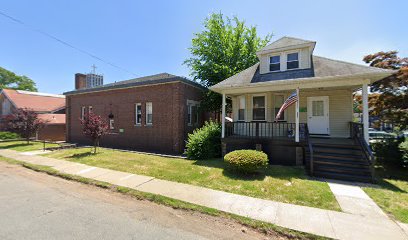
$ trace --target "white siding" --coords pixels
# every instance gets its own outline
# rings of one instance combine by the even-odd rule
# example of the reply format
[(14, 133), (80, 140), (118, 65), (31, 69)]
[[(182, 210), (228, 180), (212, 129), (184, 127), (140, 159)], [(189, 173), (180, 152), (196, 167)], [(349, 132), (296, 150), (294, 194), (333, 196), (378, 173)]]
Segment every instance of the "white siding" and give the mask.
[[(330, 137), (349, 137), (349, 122), (352, 121), (352, 91), (348, 89), (342, 90), (327, 90), (303, 91), (300, 88), (300, 108), (307, 108), (307, 97), (312, 96), (329, 96), (329, 117)], [(279, 93), (267, 92), (267, 121), (271, 122), (275, 120), (274, 111), (274, 94), (284, 94), (286, 99), (291, 92)], [(252, 95), (247, 93), (246, 104), (246, 121), (252, 121)], [(295, 123), (295, 105), (293, 105), (285, 111), (287, 123)], [(237, 121), (237, 110), (238, 112), (237, 98), (233, 98), (233, 111), (234, 121)], [(300, 123), (307, 123), (307, 112), (300, 112)]]

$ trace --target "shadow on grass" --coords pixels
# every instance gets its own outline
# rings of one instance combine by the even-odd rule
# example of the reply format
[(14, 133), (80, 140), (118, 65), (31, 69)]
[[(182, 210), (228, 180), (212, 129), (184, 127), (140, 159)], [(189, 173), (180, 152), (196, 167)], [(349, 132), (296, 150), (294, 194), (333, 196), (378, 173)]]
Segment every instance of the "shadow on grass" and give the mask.
[(64, 157), (66, 158), (70, 158), (79, 159), (91, 156), (95, 156), (99, 154), (97, 151), (97, 153), (89, 152), (85, 152), (81, 153), (77, 153), (72, 155), (66, 156)]
[(15, 143), (17, 144), (13, 144), (4, 146), (0, 146), (0, 149), (7, 149), (19, 147), (33, 146), (35, 144), (31, 143)]
[(389, 182), (387, 179), (403, 181), (407, 181), (408, 183), (408, 168), (404, 168), (396, 166), (390, 165), (377, 165), (375, 168), (375, 175), (379, 185), (383, 188), (387, 189), (388, 190), (403, 193), (408, 193), (408, 192)]
[(195, 160), (194, 165), (202, 166), (221, 169), (223, 170), (223, 175), (232, 179), (252, 181), (253, 180), (262, 180), (268, 176), (268, 177), (291, 181), (295, 179), (306, 179), (306, 175), (304, 169), (302, 168), (290, 166), (273, 165), (269, 165), (265, 170), (259, 171), (259, 173), (251, 174), (240, 173), (229, 168), (227, 164), (220, 158), (216, 159), (204, 160)]

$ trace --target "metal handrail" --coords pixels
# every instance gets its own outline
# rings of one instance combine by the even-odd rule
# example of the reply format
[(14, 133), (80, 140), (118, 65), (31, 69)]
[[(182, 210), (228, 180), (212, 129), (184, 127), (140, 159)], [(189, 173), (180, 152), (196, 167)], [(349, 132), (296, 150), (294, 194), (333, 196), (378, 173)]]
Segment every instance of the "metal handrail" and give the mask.
[(363, 125), (362, 123), (350, 122), (350, 137), (355, 140), (354, 141), (358, 143), (363, 151), (366, 160), (370, 167), (371, 175), (373, 179), (374, 177), (374, 167), (375, 159), (372, 151), (370, 146), (368, 144), (368, 138), (367, 141), (364, 138), (363, 129)]

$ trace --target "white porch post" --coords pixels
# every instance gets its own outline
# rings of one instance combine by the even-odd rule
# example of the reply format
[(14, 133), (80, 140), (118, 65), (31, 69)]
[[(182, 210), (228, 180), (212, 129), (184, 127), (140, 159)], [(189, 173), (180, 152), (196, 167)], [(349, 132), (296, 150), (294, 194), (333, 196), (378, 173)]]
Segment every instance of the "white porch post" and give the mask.
[(368, 99), (368, 84), (366, 83), (364, 83), (362, 87), (362, 91), (363, 117), (363, 128), (364, 138), (368, 145), (369, 141), (369, 136), (368, 132), (369, 124), (369, 118)]
[(296, 114), (295, 123), (295, 142), (299, 142), (299, 103), (300, 99), (299, 94), (299, 88), (297, 88), (296, 91), (297, 96), (298, 100), (296, 102), (296, 112), (295, 116)]
[(224, 138), (225, 136), (225, 118), (226, 112), (225, 114), (226, 108), (225, 110), (226, 106), (226, 97), (224, 92), (222, 95), (222, 121), (221, 119), (222, 125), (222, 136), (220, 137)]

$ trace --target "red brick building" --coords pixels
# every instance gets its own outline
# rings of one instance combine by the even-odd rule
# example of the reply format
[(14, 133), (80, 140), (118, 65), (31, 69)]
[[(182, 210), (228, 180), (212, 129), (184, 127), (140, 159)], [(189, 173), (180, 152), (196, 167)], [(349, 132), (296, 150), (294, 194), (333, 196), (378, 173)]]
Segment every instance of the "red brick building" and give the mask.
[(183, 153), (187, 134), (197, 127), (201, 126), (204, 117), (197, 110), (205, 88), (200, 85), (185, 78), (165, 73), (114, 83), (92, 88), (84, 88), (65, 93), (66, 97), (66, 103), (67, 141), (85, 144), (91, 144), (90, 140), (83, 135), (80, 120), (86, 113), (90, 111), (105, 118), (110, 126), (110, 133), (101, 140), (101, 146), (138, 150), (143, 151), (169, 153)]
[[(3, 119), (8, 115), (12, 114), (16, 109), (21, 108), (29, 109), (36, 112), (39, 118), (45, 120), (45, 127), (38, 132), (37, 137), (40, 140), (44, 140), (61, 141), (65, 140), (65, 95), (60, 95), (43, 93), (9, 89), (3, 89), (0, 94), (0, 119)], [(4, 130), (7, 126), (7, 123), (2, 120), (0, 123), (0, 128)]]

